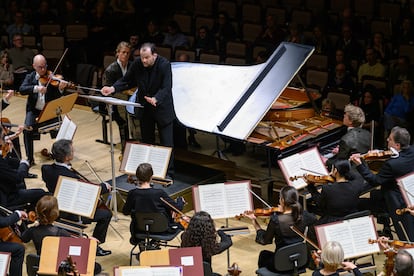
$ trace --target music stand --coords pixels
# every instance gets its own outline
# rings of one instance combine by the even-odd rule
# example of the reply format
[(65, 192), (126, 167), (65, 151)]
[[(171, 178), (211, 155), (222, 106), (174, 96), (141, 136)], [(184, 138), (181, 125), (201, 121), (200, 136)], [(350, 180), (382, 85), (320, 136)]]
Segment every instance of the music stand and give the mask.
[(131, 105), (137, 107), (144, 108), (141, 104), (127, 101), (111, 97), (95, 96), (83, 95), (79, 95), (79, 96), (93, 101), (105, 103), (107, 107), (109, 118), (110, 142), (111, 163), (112, 173), (112, 188), (111, 195), (110, 208), (112, 208), (114, 212), (114, 221), (118, 221), (117, 207), (116, 196), (117, 191), (116, 184), (115, 171), (114, 148), (113, 138), (112, 117), (112, 113), (113, 105), (119, 105), (124, 106)]

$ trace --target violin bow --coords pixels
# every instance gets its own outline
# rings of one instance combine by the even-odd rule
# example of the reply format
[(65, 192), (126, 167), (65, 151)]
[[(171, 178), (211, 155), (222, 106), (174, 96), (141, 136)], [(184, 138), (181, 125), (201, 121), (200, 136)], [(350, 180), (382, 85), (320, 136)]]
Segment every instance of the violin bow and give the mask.
[(311, 245), (316, 249), (319, 250), (321, 250), (315, 243), (308, 238), (298, 229), (293, 225), (292, 226), (291, 224), (290, 229), (293, 231), (297, 234), (304, 239), (304, 241), (308, 242)]
[(52, 79), (52, 78), (55, 74), (60, 65), (68, 50), (68, 48), (66, 48), (57, 64), (55, 67), (54, 71), (52, 72), (52, 76), (49, 76), (48, 81), (45, 86), (45, 87), (49, 87), (48, 86), (50, 83)]
[(252, 194), (266, 206), (269, 208), (272, 208), (272, 206), (271, 206), (260, 197), (248, 187), (247, 186), (248, 191)]
[(180, 217), (187, 216), (175, 207), (172, 205), (162, 197), (160, 197), (160, 200), (167, 205), (177, 213), (181, 215), (182, 216)]

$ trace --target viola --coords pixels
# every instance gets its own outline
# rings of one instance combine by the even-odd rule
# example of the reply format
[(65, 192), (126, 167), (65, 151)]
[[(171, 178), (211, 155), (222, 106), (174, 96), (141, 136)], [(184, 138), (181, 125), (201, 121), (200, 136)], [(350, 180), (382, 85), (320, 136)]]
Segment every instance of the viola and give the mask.
[[(412, 242), (403, 241), (395, 240), (386, 240), (382, 242), (388, 243), (392, 248), (398, 248), (396, 249), (403, 248), (414, 248), (414, 243)], [(370, 239), (368, 241), (369, 244), (378, 243), (379, 241), (380, 240)]]
[(305, 174), (302, 176), (294, 176), (289, 178), (290, 181), (294, 181), (300, 178), (302, 178), (307, 182), (317, 184), (324, 184), (331, 183), (335, 182), (335, 178), (330, 175), (319, 175)]
[(21, 239), (15, 232), (10, 225), (6, 227), (0, 228), (0, 240), (4, 242), (10, 242), (23, 243)]

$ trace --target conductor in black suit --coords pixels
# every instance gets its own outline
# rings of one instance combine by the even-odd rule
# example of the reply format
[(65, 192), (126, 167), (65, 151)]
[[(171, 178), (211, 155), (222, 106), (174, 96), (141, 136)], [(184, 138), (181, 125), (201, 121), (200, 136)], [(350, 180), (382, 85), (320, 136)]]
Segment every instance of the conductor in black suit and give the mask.
[[(169, 147), (173, 147), (173, 122), (176, 117), (173, 104), (172, 91), (172, 75), (171, 64), (165, 57), (159, 56), (156, 52), (155, 45), (151, 43), (143, 43), (140, 49), (140, 58), (135, 59), (123, 78), (115, 82), (111, 87), (105, 86), (102, 88), (101, 93), (106, 96), (111, 94), (129, 89), (133, 87), (138, 87), (139, 91), (137, 98), (137, 102), (141, 104), (144, 108), (135, 108), (135, 115), (140, 121), (142, 139), (142, 143), (155, 144), (155, 125), (160, 135), (160, 144)], [(171, 157), (168, 171), (169, 177), (172, 177), (173, 169), (173, 157)]]
[(399, 223), (400, 221), (404, 227), (410, 241), (414, 241), (414, 217), (407, 213), (400, 215), (396, 215), (396, 209), (399, 209), (407, 207), (397, 184), (397, 179), (407, 174), (414, 172), (414, 147), (410, 145), (410, 134), (406, 129), (397, 126), (392, 129), (388, 138), (387, 139), (389, 149), (392, 149), (399, 153), (388, 159), (382, 166), (377, 174), (373, 174), (365, 162), (361, 162), (360, 154), (352, 154), (350, 160), (354, 162), (357, 166), (358, 171), (371, 186), (381, 186), (381, 191), (385, 201), (388, 212), (393, 222), (394, 227), (400, 240), (406, 240), (405, 235)]
[[(56, 188), (59, 176), (64, 176), (78, 179), (83, 178), (72, 168), (70, 163), (74, 156), (72, 140), (61, 139), (54, 142), (52, 149), (52, 155), (55, 160), (54, 164), (46, 164), (41, 166), (42, 178), (50, 193), (54, 193)], [(101, 208), (97, 207), (93, 219), (82, 217), (83, 223), (97, 222), (93, 233), (93, 237), (99, 240), (100, 243), (105, 243), (107, 232), (112, 216), (112, 212), (107, 208)], [(97, 256), (105, 256), (111, 254), (111, 250), (105, 250), (99, 246), (97, 248)], [(106, 183), (101, 183), (101, 194), (109, 193), (111, 186)], [(70, 214), (61, 212), (61, 216), (68, 219), (74, 220), (78, 219), (70, 216)]]
[[(26, 107), (26, 113), (25, 124), (26, 128), (32, 127), (35, 128), (36, 120), (47, 103), (60, 97), (61, 97), (68, 82), (59, 82), (58, 86), (51, 85), (47, 80), (52, 73), (47, 70), (47, 63), (46, 58), (40, 54), (33, 57), (33, 67), (35, 71), (27, 74), (20, 87), (19, 90), (22, 95), (28, 95)], [(26, 154), (30, 165), (34, 164), (34, 141), (37, 131), (33, 130), (24, 130), (24, 142)]]

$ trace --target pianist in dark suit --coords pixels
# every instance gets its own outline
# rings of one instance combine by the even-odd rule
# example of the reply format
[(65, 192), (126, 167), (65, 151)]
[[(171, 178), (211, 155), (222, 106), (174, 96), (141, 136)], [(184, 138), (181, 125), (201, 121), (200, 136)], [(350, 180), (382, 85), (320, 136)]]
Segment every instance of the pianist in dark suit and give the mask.
[[(28, 95), (26, 110), (25, 127), (34, 127), (36, 124), (36, 119), (40, 114), (47, 102), (54, 100), (62, 96), (64, 90), (67, 85), (67, 82), (59, 82), (58, 86), (53, 86), (48, 82), (48, 78), (52, 73), (47, 70), (47, 61), (45, 57), (39, 54), (33, 58), (33, 67), (35, 71), (27, 74), (20, 87), (19, 90), (22, 95)], [(32, 166), (34, 163), (34, 145), (33, 141), (35, 138), (35, 131), (24, 130), (24, 141), (27, 158)]]
[[(73, 158), (73, 146), (71, 140), (62, 139), (55, 141), (52, 147), (52, 155), (55, 160), (55, 163), (42, 165), (41, 170), (42, 174), (42, 178), (46, 185), (50, 193), (54, 193), (56, 188), (59, 176), (64, 176), (79, 179), (84, 178), (71, 167), (70, 163)], [(112, 217), (112, 212), (107, 208), (100, 208), (99, 205), (96, 209), (93, 219), (82, 217), (83, 223), (97, 222), (92, 236), (97, 239), (102, 243), (105, 243), (108, 227)], [(105, 250), (98, 246), (97, 249), (97, 256), (103, 256), (111, 254), (111, 250)], [(101, 195), (110, 192), (110, 185), (106, 183), (101, 183)], [(77, 220), (77, 216), (74, 217), (68, 214), (62, 212), (60, 216), (73, 220)]]
[[(414, 240), (414, 217), (409, 214), (396, 215), (396, 209), (399, 209), (407, 207), (404, 201), (400, 190), (397, 184), (396, 179), (410, 173), (414, 172), (414, 147), (410, 145), (410, 133), (404, 128), (398, 127), (394, 127), (387, 139), (389, 149), (393, 149), (398, 152), (398, 156), (387, 160), (384, 163), (377, 174), (372, 173), (366, 163), (362, 162), (359, 154), (353, 154), (350, 159), (357, 165), (357, 170), (371, 186), (380, 186), (382, 194), (385, 200), (385, 204), (388, 212), (393, 222), (394, 227), (400, 240), (407, 240), (399, 223), (400, 221), (407, 232), (409, 240)], [(376, 205), (380, 203), (372, 203)]]
[(341, 137), (338, 147), (332, 151), (335, 155), (330, 158), (326, 161), (326, 165), (330, 168), (336, 160), (344, 159), (348, 159), (353, 153), (366, 153), (370, 149), (371, 137), (370, 132), (365, 129), (361, 128), (365, 121), (364, 111), (360, 108), (349, 103), (344, 110), (343, 124), (348, 127), (347, 133)]

